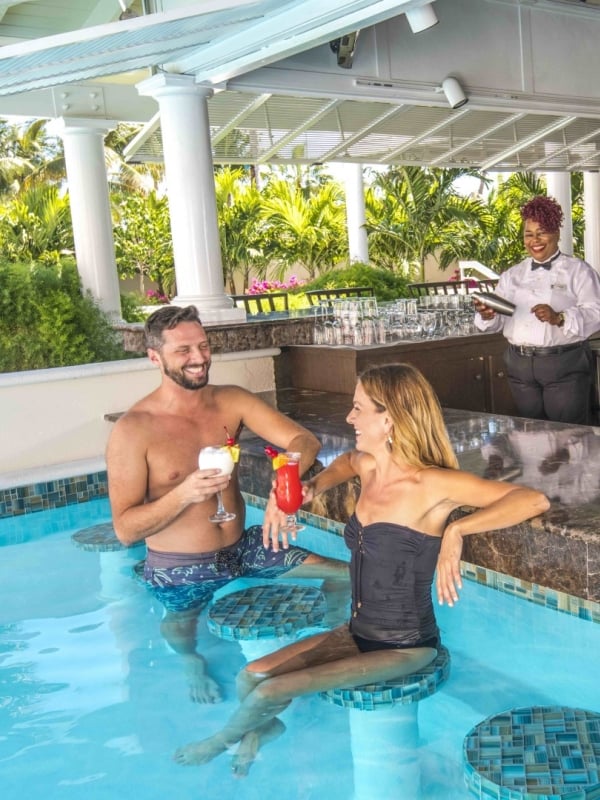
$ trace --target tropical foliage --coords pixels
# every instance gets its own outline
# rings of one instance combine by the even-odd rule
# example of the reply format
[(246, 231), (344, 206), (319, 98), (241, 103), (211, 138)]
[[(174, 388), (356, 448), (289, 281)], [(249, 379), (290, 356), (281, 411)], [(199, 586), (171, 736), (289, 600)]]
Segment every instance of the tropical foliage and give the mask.
[(127, 194), (121, 194), (113, 205), (115, 218), (114, 237), (117, 268), (121, 277), (137, 278), (140, 295), (146, 295), (148, 280), (156, 285), (159, 294), (173, 296), (175, 285), (174, 263), (168, 204), (165, 196), (159, 196), (153, 188), (147, 193), (131, 192)]
[(371, 287), (379, 301), (389, 301), (409, 296), (408, 285), (409, 281), (406, 276), (390, 270), (356, 262), (347, 266), (336, 268), (308, 283), (301, 288), (305, 291), (315, 289), (324, 289), (342, 287)]
[(74, 261), (70, 259), (54, 264), (22, 264), (14, 263), (0, 264), (0, 372), (10, 372), (123, 359), (132, 356), (122, 349), (119, 338), (106, 316), (97, 306), (89, 295), (82, 294), (80, 281)]
[(12, 261), (46, 261), (57, 262), (62, 254), (73, 251), (72, 227), (68, 197), (60, 194), (57, 186), (50, 184), (27, 187), (10, 198), (4, 205), (0, 205), (0, 237), (1, 249), (4, 259)]
[(367, 192), (366, 201), (370, 256), (375, 264), (382, 268), (400, 272), (416, 280), (423, 279), (425, 260), (431, 256), (436, 258), (441, 269), (446, 269), (457, 257), (465, 258), (466, 237), (460, 233), (476, 230), (485, 231), (489, 221), (489, 211), (481, 199), (461, 196), (456, 185), (460, 178), (477, 175), (476, 171), (452, 169), (440, 170), (408, 166), (404, 167), (391, 167), (386, 173), (378, 173)]
[(262, 197), (251, 177), (245, 170), (225, 168), (217, 171), (215, 177), (215, 186), (222, 260), (224, 275), (224, 282), (230, 294), (236, 294), (235, 278), (241, 276), (243, 287), (248, 287), (251, 275), (261, 278), (266, 275), (268, 260), (265, 250), (265, 244), (268, 240), (262, 207)]
[(280, 279), (296, 265), (303, 266), (311, 279), (321, 272), (329, 270), (347, 254), (346, 218), (343, 193), (339, 184), (332, 182), (320, 185), (308, 195), (302, 188), (285, 180), (277, 179), (269, 182), (264, 191), (265, 198), (262, 208), (266, 224), (266, 234), (265, 249), (271, 263), (275, 265), (274, 276)]

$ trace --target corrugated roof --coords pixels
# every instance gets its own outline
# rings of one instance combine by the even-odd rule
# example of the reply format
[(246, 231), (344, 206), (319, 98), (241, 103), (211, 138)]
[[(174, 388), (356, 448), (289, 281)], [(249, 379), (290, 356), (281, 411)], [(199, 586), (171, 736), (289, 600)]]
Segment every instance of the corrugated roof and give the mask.
[[(318, 78), (309, 92), (290, 86), (253, 86), (243, 79), (330, 43), (336, 37), (370, 27), (425, 4), (424, 0), (135, 0), (28, 0), (0, 5), (0, 114), (3, 98), (37, 97), (36, 91), (70, 85), (79, 90), (92, 80), (101, 80), (104, 103), (96, 104), (99, 115), (111, 106), (105, 98), (113, 85), (130, 82), (133, 94), (139, 68), (183, 72), (219, 89), (208, 102), (214, 161), (221, 163), (306, 163), (344, 161), (380, 164), (400, 163), (455, 167), (473, 166), (497, 171), (540, 170), (588, 170), (600, 168), (600, 104), (576, 97), (547, 95), (543, 108), (537, 103), (535, 84), (527, 97), (523, 91), (513, 102), (500, 92), (482, 103), (473, 96), (468, 105), (454, 111), (429, 86), (425, 92), (417, 88), (357, 75), (353, 93), (363, 97), (350, 97), (334, 89), (319, 91)], [(581, 39), (582, 53), (596, 51), (600, 0), (479, 0), (473, 8), (479, 14), (517, 12), (522, 27), (535, 12), (538, 36), (546, 15), (559, 13), (567, 31), (573, 21), (590, 20), (590, 39)], [(130, 150), (130, 158), (140, 161), (162, 160), (159, 120), (154, 119)], [(453, 13), (470, 5), (474, 0), (431, 0), (442, 20), (435, 30), (443, 30)], [(470, 45), (467, 30), (464, 39), (443, 49), (445, 61)], [(66, 113), (77, 113), (74, 105), (67, 102), (57, 107)], [(120, 19), (124, 5), (131, 8), (132, 18)], [(381, 75), (390, 68), (383, 62), (376, 67)]]

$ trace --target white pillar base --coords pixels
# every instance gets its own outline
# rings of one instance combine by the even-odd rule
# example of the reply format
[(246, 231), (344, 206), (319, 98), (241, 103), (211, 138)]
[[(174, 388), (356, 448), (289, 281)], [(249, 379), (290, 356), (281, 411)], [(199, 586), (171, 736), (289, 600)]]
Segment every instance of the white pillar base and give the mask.
[(184, 296), (178, 295), (171, 300), (171, 305), (183, 307), (190, 305), (196, 306), (203, 324), (215, 324), (225, 322), (242, 323), (247, 321), (246, 310), (233, 306), (223, 304), (228, 301), (227, 295), (223, 295), (219, 297), (208, 297), (199, 295), (195, 296)]

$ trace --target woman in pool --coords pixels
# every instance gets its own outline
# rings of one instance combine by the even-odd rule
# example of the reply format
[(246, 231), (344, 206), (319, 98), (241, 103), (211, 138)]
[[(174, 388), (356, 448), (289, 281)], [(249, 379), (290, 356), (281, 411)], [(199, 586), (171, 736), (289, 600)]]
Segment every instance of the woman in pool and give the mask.
[[(345, 529), (344, 536), (351, 553), (352, 606), (350, 624), (305, 638), (248, 664), (238, 676), (239, 707), (221, 731), (207, 739), (180, 747), (174, 759), (185, 766), (204, 763), (241, 741), (233, 770), (243, 775), (260, 744), (280, 732), (283, 726), (275, 717), (296, 697), (334, 688), (344, 688), (395, 679), (422, 669), (435, 658), (440, 641), (431, 596), (435, 572), (438, 603), (455, 604), (461, 584), (459, 568), (463, 536), (512, 526), (544, 512), (550, 505), (545, 495), (527, 487), (487, 480), (459, 470), (444, 424), (439, 402), (432, 388), (419, 371), (409, 364), (393, 364), (367, 370), (358, 380), (348, 421), (355, 431), (356, 445), (304, 485), (305, 500), (358, 476), (361, 488), (355, 511)], [(448, 523), (450, 513), (464, 505), (478, 508), (471, 514)], [(265, 546), (279, 547), (278, 532), (264, 525)]]

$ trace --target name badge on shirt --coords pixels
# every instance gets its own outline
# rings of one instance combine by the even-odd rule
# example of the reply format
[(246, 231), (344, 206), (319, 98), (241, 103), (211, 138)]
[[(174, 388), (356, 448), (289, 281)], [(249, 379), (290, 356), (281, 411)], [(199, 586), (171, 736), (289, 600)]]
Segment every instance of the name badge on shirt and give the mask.
[(567, 289), (567, 285), (565, 284), (556, 283), (551, 285), (551, 289), (565, 290)]

